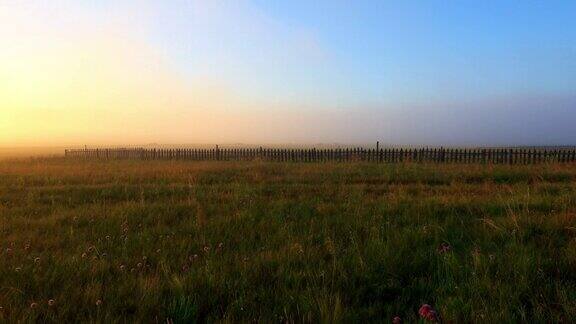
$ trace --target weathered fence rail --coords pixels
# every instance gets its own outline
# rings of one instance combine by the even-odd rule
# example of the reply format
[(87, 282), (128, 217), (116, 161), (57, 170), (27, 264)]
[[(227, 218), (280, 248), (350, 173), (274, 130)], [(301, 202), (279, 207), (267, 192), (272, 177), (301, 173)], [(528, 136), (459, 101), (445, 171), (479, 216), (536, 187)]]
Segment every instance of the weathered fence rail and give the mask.
[(549, 163), (576, 163), (576, 149), (524, 149), (520, 148), (506, 149), (491, 149), (415, 148), (410, 149), (396, 148), (371, 149), (363, 148), (304, 149), (274, 148), (216, 148), (209, 149), (171, 149), (127, 148), (101, 149), (70, 149), (65, 151), (65, 156), (69, 158), (86, 159), (128, 159), (151, 160), (184, 160), (207, 161), (234, 161), (257, 160), (287, 162), (343, 162), (360, 161), (386, 163), (403, 162), (454, 163), (526, 164)]

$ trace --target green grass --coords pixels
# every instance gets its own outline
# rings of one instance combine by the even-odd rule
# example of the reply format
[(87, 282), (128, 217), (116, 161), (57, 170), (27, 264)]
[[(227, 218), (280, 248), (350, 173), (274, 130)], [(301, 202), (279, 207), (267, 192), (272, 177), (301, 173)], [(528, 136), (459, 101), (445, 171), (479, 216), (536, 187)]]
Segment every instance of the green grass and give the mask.
[[(425, 302), (434, 306), (446, 322), (571, 322), (576, 320), (576, 167), (572, 165), (511, 166), (400, 164), (396, 165), (350, 164), (217, 163), (154, 161), (83, 162), (54, 160), (0, 161), (0, 321), (89, 322), (165, 322), (168, 318), (176, 322), (390, 322), (395, 315), (410, 323), (418, 320), (418, 307)], [(451, 244), (451, 252), (440, 254), (436, 249), (443, 242)]]

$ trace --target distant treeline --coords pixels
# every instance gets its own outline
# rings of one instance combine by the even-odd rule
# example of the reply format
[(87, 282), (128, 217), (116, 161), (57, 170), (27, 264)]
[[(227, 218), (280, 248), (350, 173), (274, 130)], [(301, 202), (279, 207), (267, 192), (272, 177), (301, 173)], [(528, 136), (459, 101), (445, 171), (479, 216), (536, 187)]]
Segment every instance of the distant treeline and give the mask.
[(384, 148), (380, 149), (354, 148), (343, 148), (323, 149), (309, 148), (305, 149), (273, 148), (222, 148), (217, 147), (210, 149), (160, 149), (138, 148), (88, 149), (75, 149), (65, 150), (66, 158), (89, 159), (103, 159), (172, 160), (217, 161), (247, 161), (256, 160), (286, 162), (344, 162), (361, 161), (379, 163), (415, 162), (446, 163), (477, 163), (510, 164), (563, 163), (576, 162), (576, 149), (572, 148), (541, 149), (503, 148), (468, 149), (448, 148)]

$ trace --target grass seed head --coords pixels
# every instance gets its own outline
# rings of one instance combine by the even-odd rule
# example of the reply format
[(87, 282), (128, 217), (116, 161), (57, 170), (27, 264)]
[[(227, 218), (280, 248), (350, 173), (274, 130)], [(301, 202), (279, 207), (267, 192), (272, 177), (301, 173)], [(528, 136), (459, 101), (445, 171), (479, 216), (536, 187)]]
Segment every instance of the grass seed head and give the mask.
[(437, 249), (438, 253), (443, 254), (451, 251), (452, 249), (451, 245), (445, 242), (442, 242)]

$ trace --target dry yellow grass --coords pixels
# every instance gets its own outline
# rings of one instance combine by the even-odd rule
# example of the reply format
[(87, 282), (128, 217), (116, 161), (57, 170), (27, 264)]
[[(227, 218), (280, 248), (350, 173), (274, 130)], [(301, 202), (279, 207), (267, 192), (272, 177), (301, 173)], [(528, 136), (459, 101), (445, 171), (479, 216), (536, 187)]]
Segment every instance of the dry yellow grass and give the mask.
[(38, 159), (0, 162), (0, 321), (94, 322), (153, 321), (256, 321), (260, 322), (293, 321), (318, 322), (389, 321), (395, 316), (415, 322), (420, 304), (432, 304), (446, 322), (574, 321), (576, 314), (576, 168), (572, 165), (502, 166), (479, 165), (371, 164), (292, 164), (253, 162), (120, 161), (94, 162)]

